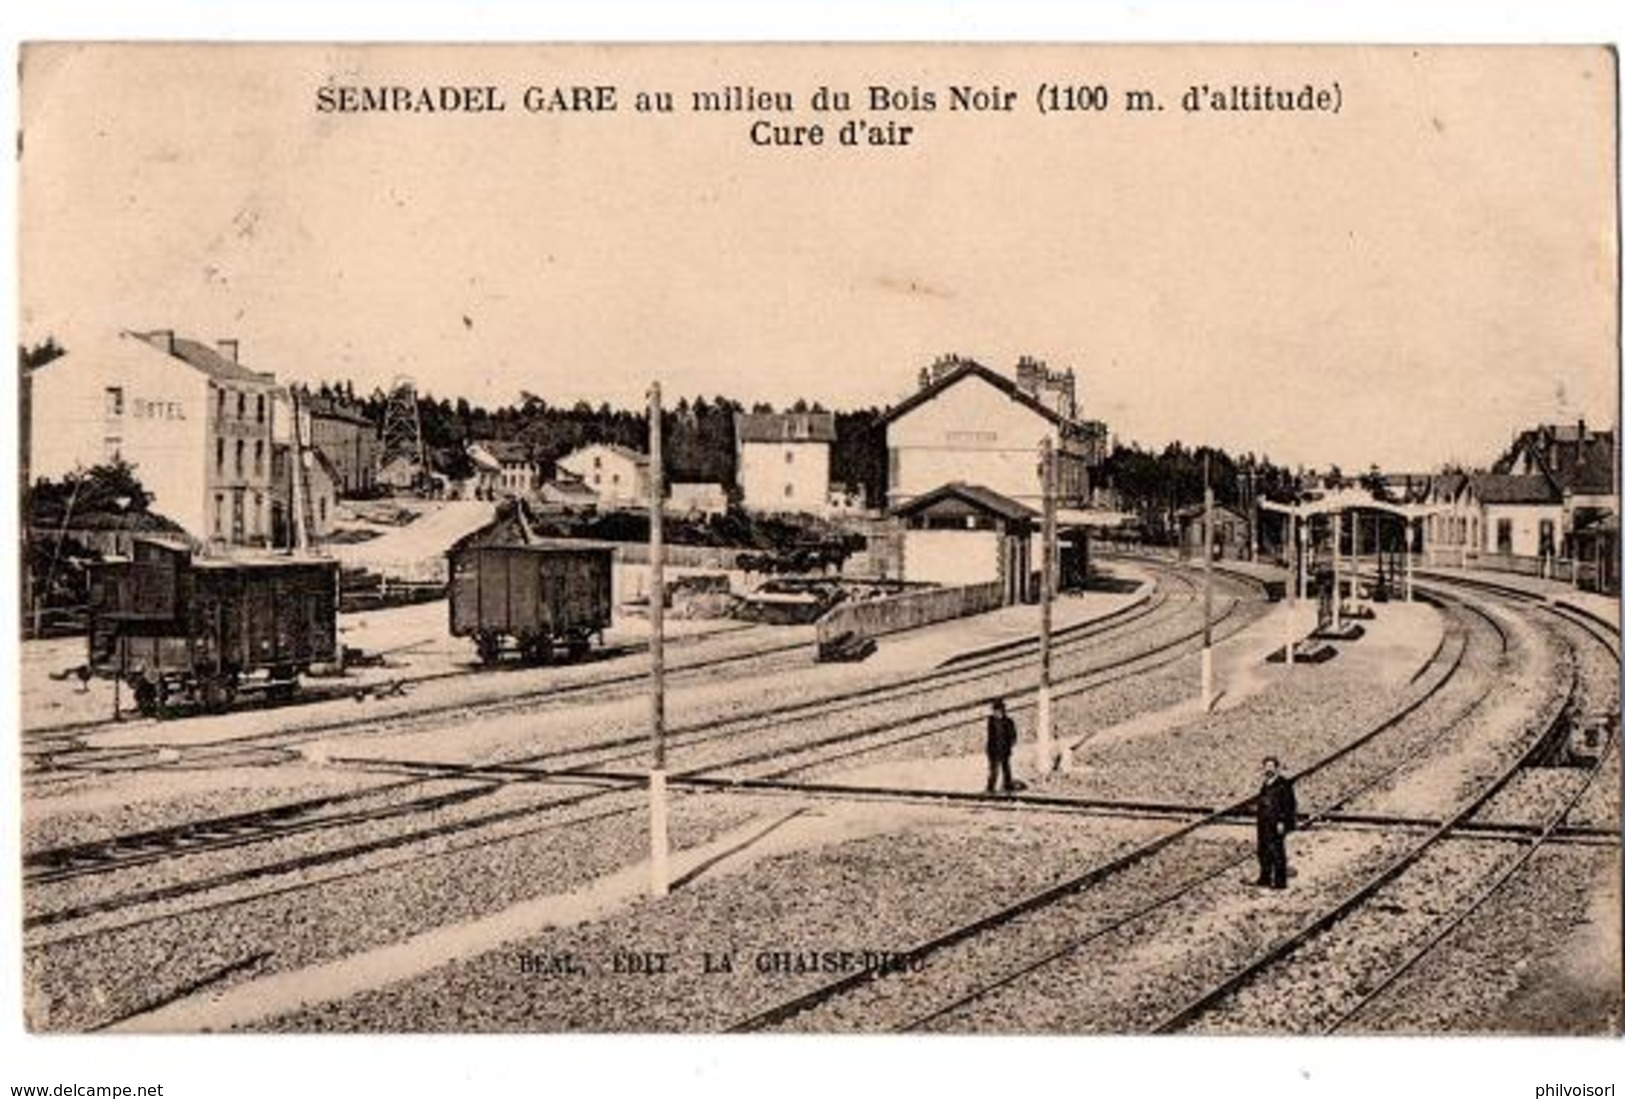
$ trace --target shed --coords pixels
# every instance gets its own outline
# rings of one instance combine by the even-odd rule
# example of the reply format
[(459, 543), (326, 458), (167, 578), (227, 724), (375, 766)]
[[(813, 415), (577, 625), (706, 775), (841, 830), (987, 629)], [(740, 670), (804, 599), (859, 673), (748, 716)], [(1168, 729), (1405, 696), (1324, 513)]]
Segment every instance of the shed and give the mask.
[(983, 486), (955, 481), (910, 499), (893, 512), (903, 523), (903, 580), (961, 586), (996, 582), (1002, 585), (1005, 604), (1031, 600), (1039, 590), (1033, 581), (1032, 538), (1038, 513), (1022, 504)]

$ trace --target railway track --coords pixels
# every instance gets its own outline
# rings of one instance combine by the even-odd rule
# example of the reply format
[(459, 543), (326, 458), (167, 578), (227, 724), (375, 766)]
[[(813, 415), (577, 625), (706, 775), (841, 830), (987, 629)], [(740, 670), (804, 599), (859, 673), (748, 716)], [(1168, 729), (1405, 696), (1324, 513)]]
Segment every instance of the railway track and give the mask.
[[(346, 806), (421, 783), (459, 778), (479, 785), (454, 802), (439, 793), (420, 800), (422, 813), (472, 803), (493, 791), (496, 773), (457, 765), (415, 767), (408, 760), (403, 766), (410, 776), (401, 782), (239, 814), (31, 853), (25, 860), (25, 884), (59, 884), (160, 861), (272, 842), (293, 834), (315, 835), (412, 815), (414, 803), (390, 804), (373, 809), (344, 811)], [(332, 849), (307, 852), (271, 864), (236, 869), (191, 882), (174, 883), (26, 915), (25, 928), (42, 928), (284, 873), (299, 871), (460, 833), (478, 830), (616, 795), (642, 786), (646, 778), (640, 774), (609, 776), (607, 787), (563, 796), (542, 804), (508, 808)], [(906, 718), (873, 724), (820, 742), (825, 747), (886, 733), (912, 722)], [(559, 770), (529, 770), (526, 777), (586, 781), (600, 778), (588, 764)], [(962, 679), (982, 674), (983, 662), (966, 662), (942, 672)], [(758, 762), (785, 749), (723, 761), (702, 770), (722, 769), (739, 761)], [(986, 663), (1019, 664), (1022, 652), (986, 658)], [(738, 735), (700, 727), (694, 731), (710, 741)], [(513, 769), (540, 762), (527, 759), (511, 762), (502, 782), (514, 781)], [(1191, 635), (1183, 635), (1171, 643), (1154, 648), (1153, 653), (1188, 643)], [(618, 813), (636, 812), (642, 804), (634, 795)], [(1151, 654), (1109, 662), (1117, 670)], [(1063, 689), (1057, 696), (1092, 689), (1088, 683)], [(949, 726), (962, 725), (968, 716), (963, 711)], [(807, 745), (795, 745), (794, 751), (805, 752)]]
[[(517, 693), (489, 702), (435, 704), (378, 716), (327, 720), (215, 740), (187, 747), (186, 766), (205, 766), (212, 755), (233, 763), (245, 749), (289, 749), (308, 742), (331, 738), (404, 733), (441, 724), (448, 715), (468, 720), (543, 713), (587, 700), (597, 706), (635, 696), (647, 681), (647, 671), (640, 671)], [(796, 704), (772, 706), (729, 720), (740, 727), (753, 721), (763, 727), (798, 713), (810, 711), (837, 712), (847, 703), (850, 707), (922, 692), (927, 684), (961, 681), (986, 668), (985, 679), (1036, 651), (1036, 640), (1007, 643), (898, 685), (882, 684)], [(30, 786), (40, 786), (41, 776), (56, 773), (76, 777), (79, 771), (143, 771), (175, 766), (175, 761), (156, 760), (151, 750), (119, 748), (109, 763), (105, 751), (52, 749), (40, 754), (50, 768), (32, 773)], [(1105, 617), (1058, 630), (1054, 639), (1059, 652), (1153, 615), (1170, 601), (1164, 592), (1143, 603), (1131, 605)], [(677, 666), (672, 672), (680, 682), (697, 674), (707, 675), (748, 662), (789, 653), (811, 654), (810, 643), (799, 641)], [(595, 752), (605, 748), (640, 745), (646, 739), (640, 732), (609, 743), (595, 743), (562, 753)], [(1180, 573), (1163, 568), (1163, 574), (1194, 592), (1194, 582)], [(605, 687), (629, 688), (606, 697), (602, 692)], [(672, 736), (689, 734), (692, 729), (675, 728)]]
[[(952, 975), (981, 968), (985, 972), (945, 1004), (939, 1001), (911, 1014), (900, 1029), (935, 1028), (1003, 990), (1069, 958), (1086, 946), (1161, 910), (1205, 884), (1249, 862), (1250, 848), (1214, 861), (1205, 854), (1199, 857), (1200, 868), (1171, 890), (1163, 889), (1153, 901), (1143, 902), (1144, 884), (1138, 883), (1135, 871), (1179, 842), (1245, 810), (1246, 800), (1198, 817), (1037, 894), (951, 929), (916, 946), (909, 957), (920, 960), (936, 955)], [(875, 991), (887, 985), (906, 1002), (907, 977), (879, 978), (861, 973), (835, 980), (740, 1022), (734, 1029), (755, 1030), (785, 1026), (817, 1028), (819, 1019), (852, 1019), (890, 994)], [(1435, 652), (1435, 660), (1444, 662), (1445, 670), (1416, 700), (1359, 739), (1300, 772), (1300, 781), (1335, 767), (1338, 762), (1413, 716), (1455, 677), (1467, 651), (1465, 638), (1453, 656)], [(1418, 742), (1401, 758), (1328, 802), (1306, 822), (1312, 824), (1376, 786), (1427, 749)], [(989, 946), (994, 932), (1023, 933), (1034, 956), (1012, 970), (1006, 956), (1022, 952), (1004, 940)], [(1108, 882), (1116, 885), (1117, 900), (1086, 904), (1080, 913), (1074, 901), (1087, 898)], [(1490, 629), (1481, 629), (1503, 653), (1507, 639), (1492, 618), (1483, 616)], [(1120, 914), (1102, 923), (1097, 909), (1100, 903)], [(1080, 922), (1098, 925), (1080, 938), (1072, 929)], [(1464, 717), (1478, 705), (1469, 700), (1460, 717)], [(993, 976), (984, 976), (987, 969), (999, 971)], [(838, 1002), (865, 999), (864, 1004)]]
[[(1603, 754), (1586, 770), (1583, 781), (1549, 807), (1534, 833), (1505, 865), (1467, 887), (1467, 902), (1442, 920), (1424, 910), (1423, 935), (1403, 951), (1399, 961), (1379, 963), (1376, 977), (1361, 977), (1357, 993), (1340, 1004), (1322, 979), (1305, 980), (1303, 956), (1312, 950), (1318, 959), (1349, 953), (1354, 935), (1349, 923), (1376, 903), (1385, 904), (1384, 912), (1408, 915), (1418, 907), (1406, 892), (1407, 880), (1479, 814), (1513, 779), (1531, 765), (1545, 738), (1537, 736), (1465, 805), (1309, 921), (1276, 940), (1222, 980), (1170, 1014), (1154, 1028), (1159, 1032), (1247, 1028), (1255, 1018), (1244, 1001), (1248, 990), (1268, 979), (1270, 990), (1252, 997), (1274, 999), (1273, 1007), (1282, 1017), (1296, 1020), (1295, 1029), (1331, 1034), (1341, 1029), (1386, 994), (1396, 981), (1451, 936), (1471, 914), (1508, 883), (1551, 838), (1590, 785), (1603, 773)], [(1563, 705), (1553, 725), (1581, 705), (1582, 679), (1577, 661), (1572, 667)], [(1437, 883), (1444, 877), (1435, 873), (1419, 887), (1431, 907), (1441, 903)]]

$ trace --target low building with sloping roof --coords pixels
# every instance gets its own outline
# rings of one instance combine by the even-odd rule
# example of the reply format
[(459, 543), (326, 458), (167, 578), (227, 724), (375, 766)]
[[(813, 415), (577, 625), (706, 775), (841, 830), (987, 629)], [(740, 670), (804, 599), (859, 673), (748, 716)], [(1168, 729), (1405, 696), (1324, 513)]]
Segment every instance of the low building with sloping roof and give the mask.
[(558, 458), (555, 463), (556, 468), (577, 478), (595, 493), (602, 504), (613, 506), (622, 505), (647, 505), (649, 500), (650, 460), (647, 455), (618, 444), (608, 443), (589, 443)]
[(1005, 604), (1027, 601), (1038, 593), (1033, 578), (1035, 566), (1032, 544), (1040, 513), (985, 486), (953, 481), (913, 497), (892, 512), (903, 526), (902, 580), (960, 586), (998, 582), (1002, 587)]
[(477, 488), (480, 495), (490, 498), (530, 496), (540, 484), (540, 470), (529, 447), (522, 443), (510, 440), (484, 439), (470, 442), (465, 450), (476, 469)]
[(1528, 557), (1551, 558), (1558, 554), (1564, 519), (1563, 495), (1546, 474), (1474, 473), (1467, 477), (1460, 496), (1468, 509), (1476, 509), (1481, 517), (1479, 525), (1480, 537), (1472, 548), (1480, 553)]

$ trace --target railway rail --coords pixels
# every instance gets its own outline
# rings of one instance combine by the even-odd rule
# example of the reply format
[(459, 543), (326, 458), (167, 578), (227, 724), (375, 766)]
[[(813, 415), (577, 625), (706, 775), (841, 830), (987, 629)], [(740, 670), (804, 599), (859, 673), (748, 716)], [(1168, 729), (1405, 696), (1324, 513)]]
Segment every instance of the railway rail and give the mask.
[[(273, 841), (294, 834), (326, 833), (386, 819), (404, 819), (412, 815), (414, 802), (386, 805), (373, 810), (339, 811), (343, 806), (378, 796), (380, 789), (403, 790), (414, 784), (457, 777), (457, 764), (414, 774), (407, 760), (408, 778), (398, 783), (277, 806), (266, 809), (29, 853), (24, 860), (26, 884), (58, 884), (150, 863)], [(24, 916), (25, 929), (46, 927), (283, 873), (296, 871), (500, 824), (610, 796), (644, 784), (642, 774), (611, 775), (605, 787), (556, 798), (543, 804), (513, 807), (330, 849), (307, 852), (271, 864), (234, 869), (195, 881), (166, 884), (116, 896), (94, 899)], [(939, 689), (942, 679), (983, 676), (988, 665), (1019, 666), (1025, 649), (983, 657), (929, 674), (929, 685), (915, 685), (914, 692)], [(471, 803), (498, 788), (491, 776), (469, 771), (466, 778), (479, 786), (454, 801), (439, 793), (420, 799), (423, 813)], [(818, 746), (827, 747), (885, 734), (919, 721), (918, 713), (821, 739)], [(1173, 641), (1070, 677), (1085, 680), (1104, 669), (1116, 670), (1189, 643), (1194, 634), (1182, 634)], [(600, 757), (590, 763), (530, 775), (570, 781), (593, 781), (594, 769), (619, 757)], [(711, 771), (810, 750), (805, 743), (727, 760), (695, 771)], [(740, 734), (700, 724), (680, 746), (726, 739)], [(506, 764), (510, 769), (540, 762), (561, 752), (579, 753), (580, 749), (562, 749)], [(962, 726), (976, 703), (962, 703), (945, 728)], [(639, 755), (646, 747), (645, 736), (598, 744), (598, 749), (636, 743)], [(1058, 697), (1104, 685), (1085, 683), (1063, 688)], [(634, 813), (640, 805), (635, 799), (617, 812)], [(1080, 630), (1068, 643), (1097, 635)], [(837, 695), (836, 704), (849, 705), (854, 699)], [(955, 707), (945, 707), (934, 718), (955, 713)], [(943, 731), (935, 727), (914, 737)], [(769, 709), (766, 724), (777, 723)]]
[[(1053, 915), (1058, 923), (1072, 924), (1074, 916), (1065, 906), (1075, 897), (1140, 865), (1185, 838), (1245, 810), (1245, 800), (1189, 820), (1174, 829), (1044, 891), (934, 937), (915, 947), (909, 957), (919, 959), (965, 944), (971, 944), (1030, 916)], [(975, 986), (949, 1002), (912, 1017), (901, 1029), (928, 1028), (1006, 987), (1075, 954), (1084, 946), (1163, 908), (1207, 882), (1249, 861), (1249, 850), (1202, 870), (1149, 903), (1129, 906), (1131, 911), (1098, 927), (1082, 937), (1060, 933), (1060, 943), (1040, 952), (1037, 958)], [(780, 1027), (837, 1000), (874, 988), (884, 980), (897, 987), (903, 978), (879, 978), (865, 972), (831, 982), (738, 1023), (734, 1029), (751, 1030)], [(1448, 665), (1448, 669), (1416, 700), (1359, 739), (1300, 772), (1300, 780), (1328, 768), (1415, 713), (1454, 677), (1466, 653), (1465, 640)], [(1310, 825), (1377, 785), (1427, 749), (1420, 744), (1384, 772), (1374, 775), (1337, 797), (1309, 819)], [(1482, 619), (1492, 627), (1502, 653), (1506, 650), (1506, 634), (1487, 614)], [(1456, 720), (1477, 708), (1478, 701), (1470, 701)]]

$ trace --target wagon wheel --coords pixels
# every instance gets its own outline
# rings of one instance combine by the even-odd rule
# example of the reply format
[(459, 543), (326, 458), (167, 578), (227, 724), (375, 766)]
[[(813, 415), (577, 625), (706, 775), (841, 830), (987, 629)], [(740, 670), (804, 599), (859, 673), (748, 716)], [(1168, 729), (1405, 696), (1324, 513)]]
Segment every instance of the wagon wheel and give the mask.
[(228, 672), (205, 680), (202, 686), (203, 705), (205, 709), (211, 712), (219, 712), (229, 709), (235, 699), (236, 691), (236, 680), (234, 674)]
[(523, 651), (525, 659), (531, 664), (546, 664), (551, 662), (553, 658), (553, 648), (551, 636), (542, 635), (526, 639), (523, 643)]
[(132, 685), (137, 709), (143, 716), (153, 717), (160, 716), (162, 709), (160, 691), (158, 685), (144, 678), (133, 678)]
[(481, 632), (475, 638), (478, 656), (482, 663), (489, 665), (496, 663), (500, 655), (501, 647), (499, 637), (493, 633)]

